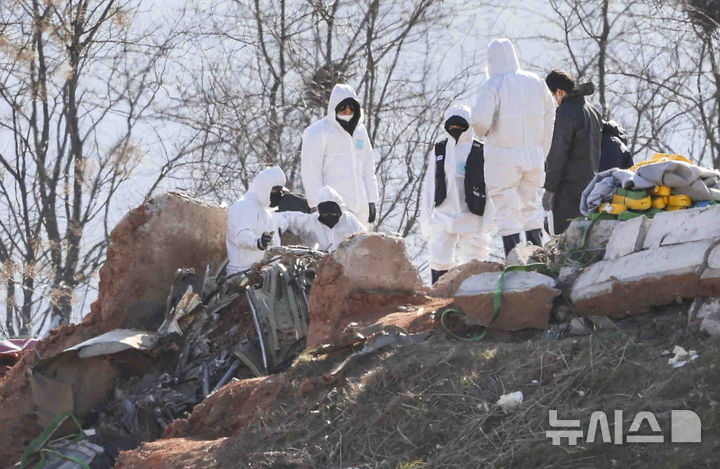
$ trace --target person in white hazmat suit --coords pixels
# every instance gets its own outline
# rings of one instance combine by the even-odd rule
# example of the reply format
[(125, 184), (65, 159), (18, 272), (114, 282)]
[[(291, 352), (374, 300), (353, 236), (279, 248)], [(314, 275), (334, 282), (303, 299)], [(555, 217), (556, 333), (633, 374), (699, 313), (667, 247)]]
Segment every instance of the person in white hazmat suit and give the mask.
[[(491, 239), (493, 211), (492, 204), (487, 202), (483, 178), (483, 148), (481, 143), (474, 139), (475, 135), (470, 125), (471, 113), (469, 106), (456, 104), (449, 107), (444, 116), (444, 128), (448, 138), (437, 143), (429, 158), (421, 195), (420, 222), (421, 230), (428, 243), (432, 283), (436, 282), (451, 267), (474, 259), (487, 260)], [(470, 180), (473, 176), (477, 177), (474, 182)]]
[(527, 239), (533, 244), (541, 245), (543, 218), (539, 197), (540, 188), (544, 185), (544, 161), (551, 147), (555, 114), (555, 101), (541, 78), (534, 74), (520, 69), (514, 46), (509, 39), (495, 39), (489, 45), (487, 51), (487, 80), (480, 87), (472, 113), (472, 125), (477, 135), (485, 138), (485, 173), (488, 195), (495, 208), (495, 223), (503, 241), (506, 255), (520, 242), (520, 232), (525, 231)]
[(280, 245), (280, 230), (272, 208), (276, 206), (282, 194), (282, 188), (286, 181), (286, 176), (280, 167), (274, 166), (263, 170), (254, 178), (244, 196), (233, 204), (229, 211), (227, 220), (226, 245), (228, 259), (227, 274), (231, 275), (248, 269), (263, 259), (265, 250), (271, 245)]
[(342, 197), (331, 186), (323, 186), (318, 192), (316, 199), (318, 203), (317, 213), (306, 214), (301, 212), (277, 212), (275, 216), (281, 230), (290, 230), (297, 235), (309, 246), (317, 246), (318, 250), (333, 251), (345, 237), (353, 234), (366, 231), (365, 227), (354, 214), (346, 210)]
[(318, 204), (317, 195), (320, 188), (327, 185), (333, 187), (340, 194), (348, 209), (364, 223), (374, 223), (376, 216), (376, 204), (379, 198), (377, 182), (374, 171), (373, 149), (363, 122), (362, 111), (356, 94), (349, 85), (338, 84), (333, 87), (328, 105), (326, 117), (306, 128), (303, 135), (301, 154), (301, 175), (309, 206), (314, 209)]

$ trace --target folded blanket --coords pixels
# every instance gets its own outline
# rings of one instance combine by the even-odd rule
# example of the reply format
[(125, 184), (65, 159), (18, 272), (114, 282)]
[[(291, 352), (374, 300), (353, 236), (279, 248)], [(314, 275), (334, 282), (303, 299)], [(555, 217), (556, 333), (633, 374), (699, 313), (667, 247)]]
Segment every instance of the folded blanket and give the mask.
[(632, 180), (635, 189), (647, 189), (659, 185), (669, 186), (673, 189), (673, 193), (687, 195), (695, 201), (704, 200), (711, 200), (720, 201), (720, 171), (702, 167), (680, 161), (665, 161), (639, 167)]
[(596, 174), (581, 195), (580, 212), (585, 215), (598, 208), (602, 203), (611, 201), (617, 187), (631, 188), (634, 173), (628, 170), (616, 168), (612, 168)]

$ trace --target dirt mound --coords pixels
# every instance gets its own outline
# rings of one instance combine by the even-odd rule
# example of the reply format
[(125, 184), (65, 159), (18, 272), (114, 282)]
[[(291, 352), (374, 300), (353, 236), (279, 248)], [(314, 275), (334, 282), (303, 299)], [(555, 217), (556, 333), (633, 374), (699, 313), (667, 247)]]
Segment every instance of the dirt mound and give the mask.
[(423, 286), (417, 270), (409, 258), (404, 241), (400, 238), (375, 233), (355, 235), (343, 241), (335, 252), (326, 256), (321, 262), (310, 294), (310, 328), (308, 334), (308, 347), (312, 348), (334, 341), (347, 323), (354, 321), (373, 323), (384, 314), (395, 311), (398, 306), (405, 304), (419, 304), (424, 301)]
[(29, 369), (42, 359), (50, 357), (71, 346), (95, 336), (98, 332), (97, 325), (90, 321), (75, 325), (67, 325), (52, 331), (48, 337), (37, 343), (35, 350), (24, 351), (19, 361), (7, 373), (0, 381), (0, 432), (3, 436), (0, 440), (0, 467), (6, 463), (10, 464), (18, 459), (24, 449), (42, 430), (37, 421), (34, 404), (31, 398), (31, 393), (29, 375)]
[(191, 435), (196, 438), (211, 439), (232, 435), (253, 420), (257, 413), (274, 405), (280, 393), (288, 391), (284, 374), (243, 380), (230, 383), (196, 406), (189, 418), (177, 420), (166, 429), (163, 437), (170, 438), (177, 436)]
[(113, 230), (107, 253), (107, 259), (100, 270), (100, 283), (98, 299), (92, 306), (92, 314), (106, 331), (119, 327), (135, 329), (154, 330), (160, 325), (166, 307), (167, 295), (177, 269), (193, 267), (198, 275), (204, 275), (207, 263), (214, 269), (225, 257), (226, 210), (205, 205), (191, 198), (175, 193), (157, 197), (129, 212)]
[(207, 261), (216, 267), (225, 257), (224, 240), (226, 213), (223, 209), (208, 206), (180, 194), (164, 194), (129, 212), (112, 232), (106, 261), (100, 271), (99, 298), (92, 306), (92, 310), (82, 323), (53, 330), (48, 337), (38, 343), (35, 350), (25, 352), (20, 360), (0, 381), (0, 444), (0, 462), (8, 464), (16, 460), (28, 443), (42, 431), (37, 421), (28, 378), (29, 369), (42, 359), (51, 357), (67, 348), (115, 328), (144, 328), (153, 331), (160, 323), (165, 310), (168, 292), (177, 269), (183, 267), (194, 267), (200, 275), (204, 274)]

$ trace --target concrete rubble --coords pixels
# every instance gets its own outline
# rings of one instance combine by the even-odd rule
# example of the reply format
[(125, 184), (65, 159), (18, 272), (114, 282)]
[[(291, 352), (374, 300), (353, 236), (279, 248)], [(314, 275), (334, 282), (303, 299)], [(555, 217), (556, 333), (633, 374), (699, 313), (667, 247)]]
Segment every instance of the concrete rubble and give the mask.
[(622, 225), (622, 222), (615, 220), (598, 220), (593, 223), (589, 220), (573, 220), (561, 238), (561, 242), (563, 250), (568, 251), (580, 248), (582, 245), (584, 236), (589, 225), (592, 224), (591, 230), (586, 233), (588, 234), (585, 247), (586, 250), (601, 250), (605, 249), (616, 226)]
[(503, 270), (504, 265), (493, 262), (483, 262), (478, 260), (474, 260), (467, 263), (457, 266), (446, 273), (428, 290), (428, 294), (433, 297), (440, 298), (452, 298), (463, 281), (470, 276), (477, 274), (491, 272), (499, 272)]
[(493, 328), (507, 330), (517, 330), (525, 328), (545, 329), (548, 325), (554, 298), (560, 295), (560, 290), (556, 289), (556, 281), (551, 277), (535, 272), (513, 271), (505, 274), (502, 296), (501, 314), (493, 321), (494, 313), (493, 304), (501, 273), (486, 273), (474, 275), (467, 278), (460, 286), (454, 297), (454, 302), (466, 315), (465, 321), (472, 324), (477, 324)]
[(569, 296), (580, 316), (603, 315), (619, 318), (648, 311), (652, 308), (701, 295), (710, 296), (717, 295), (720, 284), (720, 230), (720, 207), (712, 207), (658, 213), (652, 221), (641, 216), (618, 224), (609, 238), (604, 259), (587, 267), (572, 285)]

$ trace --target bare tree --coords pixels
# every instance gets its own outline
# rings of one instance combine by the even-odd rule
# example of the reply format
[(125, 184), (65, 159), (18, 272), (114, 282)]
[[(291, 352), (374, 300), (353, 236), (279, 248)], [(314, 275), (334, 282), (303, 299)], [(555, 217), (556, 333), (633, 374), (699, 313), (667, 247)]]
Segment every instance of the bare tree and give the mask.
[(162, 70), (172, 46), (174, 33), (144, 33), (132, 26), (140, 2), (129, 0), (67, 0), (56, 2), (18, 0), (0, 9), (1, 40), (0, 97), (6, 105), (0, 116), (0, 136), (13, 144), (0, 149), (0, 163), (4, 171), (0, 188), (2, 219), (0, 238), (0, 255), (5, 265), (6, 303), (14, 308), (16, 275), (20, 276), (22, 292), (19, 320), (15, 320), (11, 308), (6, 313), (6, 327), (20, 333), (28, 333), (34, 321), (56, 325), (70, 321), (76, 288), (87, 285), (103, 259), (108, 240), (113, 202), (140, 162), (149, 155), (143, 145), (142, 127), (163, 85)]
[(381, 191), (380, 214), (376, 226), (408, 236), (415, 226), (419, 193), (428, 151), (437, 133), (443, 112), (453, 99), (464, 94), (479, 72), (480, 64), (475, 60), (473, 47), (463, 50), (466, 57), (448, 57), (447, 29), (454, 14), (453, 7), (436, 0), (424, 0), (400, 3), (381, 0), (319, 2), (307, 0), (264, 1), (223, 0), (203, 10), (212, 12), (212, 27), (194, 31), (191, 36), (194, 42), (204, 44), (200, 67), (190, 72), (191, 84), (165, 116), (204, 132), (205, 145), (197, 150), (204, 164), (196, 166), (197, 192), (226, 200), (236, 197), (262, 165), (279, 164), (288, 175), (290, 187), (302, 191), (299, 175), (301, 135), (304, 128), (314, 120), (324, 116), (331, 89), (338, 82), (350, 83), (359, 94), (369, 135), (379, 156), (376, 165)]

